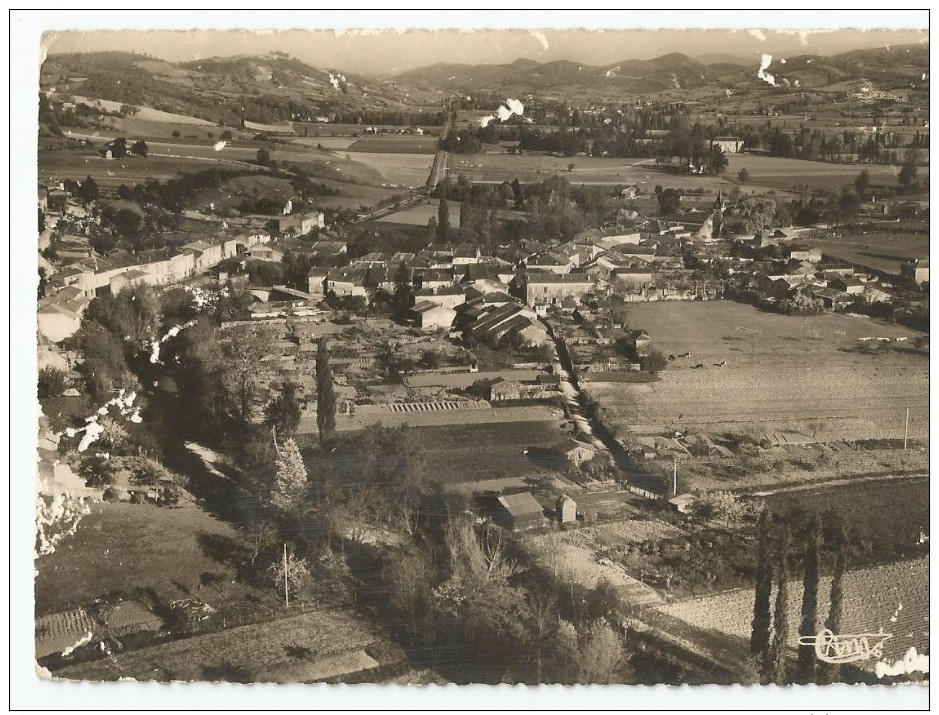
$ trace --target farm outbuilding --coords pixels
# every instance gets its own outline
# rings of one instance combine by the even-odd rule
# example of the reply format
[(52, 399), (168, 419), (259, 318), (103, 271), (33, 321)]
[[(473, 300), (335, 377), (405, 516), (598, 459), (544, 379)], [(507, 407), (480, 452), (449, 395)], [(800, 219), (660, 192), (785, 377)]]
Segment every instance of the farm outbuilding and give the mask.
[(651, 349), (651, 338), (644, 330), (633, 330), (625, 338), (625, 343), (631, 351), (636, 357), (640, 357), (647, 356)]
[(541, 527), (544, 523), (544, 509), (529, 491), (521, 493), (500, 496), (497, 500), (493, 515), (493, 522), (513, 531), (517, 531)]
[(445, 306), (438, 305), (426, 300), (420, 302), (415, 305), (412, 311), (416, 319), (416, 325), (422, 329), (432, 329), (449, 328), (453, 323), (457, 313), (452, 309)]
[(917, 285), (924, 283), (929, 281), (929, 263), (928, 259), (923, 260), (919, 259), (913, 259), (901, 263), (900, 270), (900, 275), (908, 281)]
[(576, 522), (576, 502), (568, 496), (561, 494), (556, 501), (556, 518), (559, 523), (566, 524)]
[(577, 467), (593, 458), (597, 455), (597, 451), (589, 444), (570, 438), (554, 447), (550, 450), (558, 461), (562, 464), (572, 467)]

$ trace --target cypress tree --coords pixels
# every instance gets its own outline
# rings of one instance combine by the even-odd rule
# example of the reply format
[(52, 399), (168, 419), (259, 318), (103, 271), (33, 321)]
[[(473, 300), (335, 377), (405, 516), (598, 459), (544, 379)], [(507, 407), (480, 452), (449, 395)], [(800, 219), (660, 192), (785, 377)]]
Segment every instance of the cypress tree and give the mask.
[(449, 235), (450, 228), (449, 211), (449, 207), (445, 195), (440, 198), (438, 206), (437, 227), (437, 240), (441, 242), (446, 241)]
[(320, 338), (316, 358), (317, 406), (317, 424), (322, 448), (325, 450), (334, 435), (335, 430), (336, 400), (333, 379), (329, 362), (328, 346), (325, 338)]
[[(812, 517), (807, 529), (804, 557), (804, 565), (803, 596), (801, 614), (800, 637), (816, 636), (819, 577), (819, 552), (820, 526), (817, 517)], [(797, 669), (797, 683), (806, 684), (814, 682), (816, 661), (814, 647), (810, 645), (800, 645), (798, 650)]]
[[(846, 536), (843, 526), (837, 530), (835, 543), (836, 555), (835, 566), (832, 580), (829, 612), (825, 624), (825, 628), (835, 634), (839, 634), (843, 612), (843, 579), (846, 569), (847, 562), (846, 545)], [(840, 665), (829, 663), (825, 663), (822, 668), (822, 676), (820, 680), (824, 683), (832, 683), (838, 681), (840, 674)]]
[(750, 646), (752, 654), (761, 659), (765, 658), (770, 643), (771, 619), (770, 602), (773, 576), (771, 558), (770, 535), (770, 522), (771, 518), (768, 508), (764, 507), (760, 515), (758, 525), (758, 539), (756, 573), (756, 587)]
[(790, 543), (790, 534), (788, 525), (783, 524), (778, 546), (778, 563), (777, 572), (778, 586), (774, 612), (774, 631), (772, 641), (772, 662), (771, 681), (777, 685), (787, 685), (787, 644), (789, 632), (788, 609), (788, 554)]

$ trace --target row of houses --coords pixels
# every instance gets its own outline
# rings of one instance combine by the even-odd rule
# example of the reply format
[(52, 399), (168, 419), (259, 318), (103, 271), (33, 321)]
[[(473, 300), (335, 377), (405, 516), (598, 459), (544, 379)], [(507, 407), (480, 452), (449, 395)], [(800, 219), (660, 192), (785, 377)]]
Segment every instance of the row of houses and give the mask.
[(179, 249), (161, 249), (132, 253), (125, 251), (118, 251), (106, 256), (94, 256), (72, 264), (56, 274), (53, 283), (63, 287), (75, 287), (90, 299), (100, 292), (116, 293), (127, 286), (144, 285), (158, 286), (175, 283), (208, 270), (225, 260), (247, 252), (253, 247), (270, 241), (270, 235), (263, 233), (252, 233), (231, 237), (223, 237), (193, 241), (182, 245)]
[(261, 232), (230, 237), (192, 241), (176, 249), (161, 249), (134, 253), (118, 251), (106, 256), (87, 257), (73, 263), (54, 275), (50, 282), (51, 294), (40, 299), (37, 308), (38, 329), (41, 337), (57, 344), (73, 334), (79, 329), (85, 308), (96, 295), (104, 293), (116, 294), (125, 288), (142, 285), (153, 286), (169, 285), (187, 279), (212, 268), (226, 259), (246, 253), (250, 248), (270, 241), (270, 236)]

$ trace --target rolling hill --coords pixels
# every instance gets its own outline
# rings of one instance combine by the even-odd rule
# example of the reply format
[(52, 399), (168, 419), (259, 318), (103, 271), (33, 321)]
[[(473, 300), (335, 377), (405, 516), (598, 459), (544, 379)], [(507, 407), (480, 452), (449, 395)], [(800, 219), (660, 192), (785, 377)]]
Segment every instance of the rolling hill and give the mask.
[(436, 64), (399, 74), (395, 79), (427, 91), (444, 90), (478, 91), (567, 90), (597, 88), (603, 89), (616, 88), (631, 92), (653, 92), (667, 89), (696, 87), (717, 79), (717, 75), (705, 65), (683, 54), (673, 53), (650, 60), (626, 60), (603, 66), (593, 66), (565, 60), (541, 63), (530, 60), (518, 60), (509, 64)]
[(220, 125), (237, 126), (243, 113), (248, 121), (264, 123), (311, 119), (330, 112), (400, 112), (435, 111), (439, 100), (436, 96), (413, 92), (389, 82), (347, 75), (335, 70), (313, 68), (299, 61), (277, 53), (257, 57), (241, 56), (208, 59), (176, 64), (133, 53), (121, 52), (52, 54), (41, 67), (40, 85), (43, 90), (55, 89), (60, 94), (74, 94), (200, 118)]

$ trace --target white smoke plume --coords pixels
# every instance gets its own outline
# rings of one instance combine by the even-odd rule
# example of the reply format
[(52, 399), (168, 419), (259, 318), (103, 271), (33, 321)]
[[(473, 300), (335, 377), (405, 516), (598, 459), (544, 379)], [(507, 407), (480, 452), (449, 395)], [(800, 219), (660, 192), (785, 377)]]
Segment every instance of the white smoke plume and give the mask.
[(495, 115), (489, 115), (479, 118), (480, 127), (486, 127), (497, 118), (501, 122), (505, 122), (514, 115), (522, 116), (524, 113), (524, 106), (522, 102), (516, 99), (508, 98), (504, 103), (499, 106)]
[(771, 64), (773, 59), (772, 55), (764, 53), (761, 56), (760, 66), (757, 75), (758, 78), (766, 82), (775, 88), (777, 85), (774, 76), (766, 72), (766, 70)]

